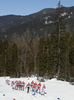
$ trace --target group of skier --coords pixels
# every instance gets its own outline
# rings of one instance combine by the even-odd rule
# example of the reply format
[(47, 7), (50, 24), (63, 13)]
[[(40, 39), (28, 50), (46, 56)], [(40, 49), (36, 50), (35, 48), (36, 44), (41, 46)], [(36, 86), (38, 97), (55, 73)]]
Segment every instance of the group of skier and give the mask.
[[(24, 92), (24, 89), (27, 89), (27, 93), (30, 93), (28, 92), (32, 91), (32, 94), (35, 95), (36, 93), (45, 94), (46, 94), (45, 90), (46, 88), (45, 84), (42, 85), (44, 86), (42, 86), (41, 85), (40, 81), (37, 85), (37, 83), (33, 81), (30, 83), (25, 84), (25, 82), (23, 81), (11, 81), (11, 83), (10, 82), (9, 80), (6, 80), (6, 82), (9, 86), (11, 84), (13, 90), (14, 89), (19, 90), (23, 90)], [(42, 87), (42, 88), (41, 90), (41, 86)]]
[(29, 93), (30, 88), (31, 90), (33, 95), (35, 95), (35, 93), (46, 94), (45, 90), (46, 88), (45, 84), (43, 84), (42, 88), (42, 92), (41, 89), (41, 83), (39, 81), (38, 85), (35, 81), (35, 84), (33, 80), (30, 85), (30, 83), (27, 84), (27, 93)]
[(12, 81), (11, 83), (12, 89), (14, 89), (19, 90), (17, 89), (22, 90), (24, 91), (25, 86), (25, 82), (23, 81)]
[(24, 82), (20, 81), (11, 81), (10, 83), (10, 80), (6, 80), (6, 82), (7, 84), (12, 86), (12, 90), (13, 89), (19, 90), (17, 89), (22, 90), (24, 91), (25, 86), (25, 82), (23, 81)]

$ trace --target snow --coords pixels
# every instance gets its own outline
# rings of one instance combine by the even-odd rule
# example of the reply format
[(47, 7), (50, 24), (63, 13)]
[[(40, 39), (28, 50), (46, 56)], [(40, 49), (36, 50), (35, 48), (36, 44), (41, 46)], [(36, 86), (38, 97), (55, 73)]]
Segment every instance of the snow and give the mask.
[(46, 19), (45, 24), (50, 24), (55, 22), (52, 21), (46, 22), (48, 21)]
[(49, 21), (49, 23), (53, 23), (53, 21)]
[(62, 16), (66, 16), (67, 13), (65, 12), (60, 15)]
[(16, 78), (4, 77), (0, 77), (0, 100), (14, 100), (12, 99), (19, 100), (74, 100), (74, 86), (69, 84), (69, 82), (63, 81), (58, 80), (54, 78), (54, 79), (49, 80), (45, 80), (45, 82), (41, 82), (41, 87), (44, 83), (46, 87), (46, 89), (47, 95), (46, 93), (44, 97), (44, 95), (36, 94), (36, 96), (33, 96), (30, 91), (30, 93), (27, 93), (27, 92), (26, 88), (24, 91), (20, 90), (18, 90), (12, 89), (11, 85), (7, 85), (6, 83), (6, 79), (10, 80), (11, 83), (12, 80), (16, 80), (14, 81), (18, 80), (23, 81), (27, 84), (27, 83), (32, 81), (33, 80), (35, 82), (39, 83), (37, 79), (37, 77), (32, 77), (24, 78), (20, 77), (22, 78)]
[(70, 16), (67, 17), (70, 18)]
[(47, 16), (43, 19), (47, 19), (51, 17), (50, 16)]
[(73, 14), (72, 11), (71, 14)]
[(46, 19), (45, 24), (48, 24), (47, 20)]

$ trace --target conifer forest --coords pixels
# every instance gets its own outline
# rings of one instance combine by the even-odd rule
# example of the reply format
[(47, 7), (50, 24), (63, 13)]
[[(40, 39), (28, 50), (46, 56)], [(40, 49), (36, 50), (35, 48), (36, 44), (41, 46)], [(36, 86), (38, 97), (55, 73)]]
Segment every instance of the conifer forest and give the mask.
[(68, 25), (65, 25), (64, 22), (65, 20), (63, 15), (64, 9), (62, 5), (61, 6), (59, 1), (56, 11), (56, 16), (54, 16), (54, 29), (50, 36), (46, 35), (41, 37), (36, 36), (34, 37), (30, 35), (30, 30), (29, 32), (28, 28), (26, 34), (22, 36), (19, 36), (15, 34), (10, 41), (5, 38), (4, 40), (0, 40), (0, 76), (5, 76), (18, 77), (23, 76), (21, 77), (34, 75), (41, 76), (45, 76), (49, 78), (51, 78), (57, 76), (57, 79), (61, 79), (62, 80), (64, 79), (68, 81), (72, 78), (74, 79), (74, 32), (72, 33), (71, 34)]

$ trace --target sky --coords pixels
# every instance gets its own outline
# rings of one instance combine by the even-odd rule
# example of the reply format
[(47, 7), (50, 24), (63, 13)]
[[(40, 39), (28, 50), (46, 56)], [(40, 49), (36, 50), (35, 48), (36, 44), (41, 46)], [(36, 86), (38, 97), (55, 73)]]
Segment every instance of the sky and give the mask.
[[(48, 8), (56, 8), (59, 1), (60, 0), (0, 0), (0, 16), (13, 14), (14, 15), (25, 15), (23, 16), (35, 13), (43, 9)], [(69, 7), (74, 6), (74, 0), (61, 0), (61, 5), (66, 6), (64, 7)]]

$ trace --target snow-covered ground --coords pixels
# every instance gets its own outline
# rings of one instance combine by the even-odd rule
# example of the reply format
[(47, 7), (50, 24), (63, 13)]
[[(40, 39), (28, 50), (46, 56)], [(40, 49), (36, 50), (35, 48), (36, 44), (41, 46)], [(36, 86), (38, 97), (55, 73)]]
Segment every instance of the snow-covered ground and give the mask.
[(19, 100), (74, 100), (74, 86), (69, 84), (70, 83), (63, 81), (65, 82), (54, 79), (44, 81), (46, 82), (41, 82), (41, 85), (44, 84), (46, 85), (46, 89), (47, 95), (46, 93), (44, 97), (44, 95), (36, 94), (36, 96), (33, 96), (30, 91), (30, 93), (27, 93), (27, 92), (26, 88), (24, 91), (18, 90), (16, 90), (12, 89), (11, 85), (7, 85), (5, 81), (7, 80), (5, 79), (9, 79), (10, 81), (14, 80), (18, 80), (23, 81), (27, 84), (27, 83), (32, 81), (33, 80), (35, 82), (40, 83), (38, 82), (36, 77), (31, 78), (27, 79), (29, 78), (18, 78), (14, 79), (16, 78), (12, 78), (6, 77), (7, 78), (1, 77), (0, 78), (0, 100), (14, 100), (12, 99)]

